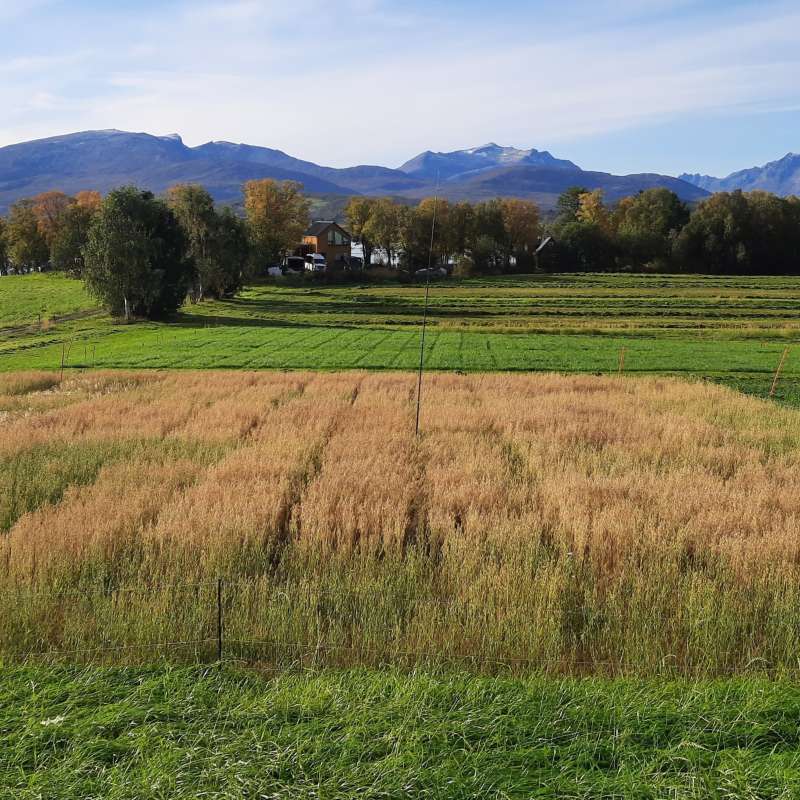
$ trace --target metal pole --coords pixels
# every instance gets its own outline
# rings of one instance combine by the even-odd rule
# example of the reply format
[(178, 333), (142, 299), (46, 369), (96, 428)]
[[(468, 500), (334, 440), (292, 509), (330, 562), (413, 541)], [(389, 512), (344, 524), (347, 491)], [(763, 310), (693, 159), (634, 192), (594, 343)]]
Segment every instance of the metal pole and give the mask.
[(419, 436), (421, 404), (422, 381), (424, 360), (424, 351), (428, 309), (430, 282), (430, 275), (432, 267), (433, 250), (438, 204), (438, 174), (437, 177), (437, 192), (434, 198), (434, 204), (432, 220), (428, 265), (426, 276), (426, 286), (422, 327), (420, 345), (420, 354), (418, 376), (417, 397), (415, 431), (415, 436)]
[(783, 352), (773, 379), (769, 395), (770, 398), (773, 398), (775, 394), (781, 372), (789, 352), (789, 346), (786, 346)]
[(222, 600), (222, 578), (218, 578), (217, 581), (217, 660), (221, 662), (223, 654), (223, 623)]

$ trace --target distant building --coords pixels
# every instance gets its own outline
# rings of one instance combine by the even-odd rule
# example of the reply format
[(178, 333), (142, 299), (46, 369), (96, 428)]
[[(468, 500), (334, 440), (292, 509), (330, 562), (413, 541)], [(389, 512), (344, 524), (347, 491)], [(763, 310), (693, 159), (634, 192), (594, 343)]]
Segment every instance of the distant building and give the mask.
[(334, 221), (330, 220), (320, 220), (312, 223), (303, 236), (301, 249), (304, 255), (308, 253), (318, 253), (324, 256), (328, 265), (342, 265), (350, 263), (351, 251), (351, 235)]

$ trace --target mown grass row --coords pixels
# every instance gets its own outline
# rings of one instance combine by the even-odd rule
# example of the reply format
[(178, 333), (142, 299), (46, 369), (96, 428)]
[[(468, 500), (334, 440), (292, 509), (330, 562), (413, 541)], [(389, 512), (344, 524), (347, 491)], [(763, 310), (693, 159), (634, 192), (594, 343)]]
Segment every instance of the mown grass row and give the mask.
[[(434, 288), (425, 366), (431, 370), (494, 371), (549, 371), (616, 374), (624, 350), (626, 372), (688, 375), (715, 380), (756, 396), (767, 396), (784, 347), (797, 341), (796, 309), (800, 300), (800, 280), (793, 278), (719, 278), (696, 276), (573, 275), (569, 276), (523, 276), (446, 282)], [(78, 283), (56, 275), (5, 277), (0, 284), (0, 324), (13, 324), (23, 317), (34, 326), (0, 340), (0, 372), (34, 368), (61, 372), (62, 362), (69, 369), (193, 368), (268, 369), (414, 369), (418, 363), (418, 330), (423, 293), (420, 287), (380, 286), (317, 287), (266, 285), (249, 287), (234, 299), (186, 307), (176, 320), (159, 324), (118, 325), (103, 317), (47, 322), (54, 312), (92, 307), (88, 297), (73, 298)], [(790, 351), (775, 398), (796, 405), (800, 403), (797, 354)]]
[(744, 680), (693, 683), (591, 680), (493, 679), (457, 674), (354, 671), (292, 674), (269, 678), (225, 667), (129, 669), (5, 667), (0, 672), (0, 792), (20, 800), (49, 797), (71, 800), (96, 797), (130, 800), (261, 797), (280, 798), (534, 798), (738, 798), (789, 799), (800, 793), (800, 692), (796, 683)]
[[(414, 331), (316, 327), (298, 328), (277, 326), (193, 328), (144, 324), (101, 332), (78, 331), (66, 350), (58, 334), (45, 334), (24, 344), (12, 339), (0, 345), (0, 366), (4, 370), (36, 369), (59, 370), (65, 352), (67, 369), (217, 368), (240, 369), (413, 369), (419, 361), (419, 333)], [(722, 341), (711, 339), (662, 339), (620, 335), (612, 336), (541, 334), (511, 335), (430, 330), (425, 355), (425, 368), (436, 370), (491, 371), (552, 371), (615, 374), (619, 368), (620, 351), (625, 348), (625, 372), (678, 374), (734, 380), (737, 376), (762, 377), (766, 394), (786, 343), (781, 341)], [(797, 379), (800, 360), (792, 352), (783, 370), (786, 378)]]

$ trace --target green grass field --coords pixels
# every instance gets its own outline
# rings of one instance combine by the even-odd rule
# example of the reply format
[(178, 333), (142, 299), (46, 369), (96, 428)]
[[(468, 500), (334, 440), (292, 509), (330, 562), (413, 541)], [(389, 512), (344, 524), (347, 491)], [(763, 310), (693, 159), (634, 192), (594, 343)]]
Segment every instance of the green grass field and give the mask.
[(58, 274), (35, 274), (28, 276), (5, 276), (0, 279), (0, 333), (16, 326), (39, 324), (61, 316), (88, 312), (96, 309), (96, 304), (86, 293), (81, 282)]
[[(598, 275), (502, 277), (440, 283), (433, 285), (426, 364), (430, 369), (475, 371), (520, 370), (609, 373), (618, 370), (621, 349), (625, 347), (625, 372), (664, 373), (711, 378), (755, 394), (766, 394), (783, 349), (800, 339), (800, 278), (719, 278), (692, 276)], [(90, 368), (414, 369), (418, 361), (419, 332), (424, 288), (392, 284), (337, 287), (321, 285), (262, 285), (250, 287), (231, 300), (186, 306), (174, 322), (119, 325), (105, 315), (90, 315), (93, 305), (77, 281), (49, 275), (0, 278), (0, 327), (8, 330), (0, 345), (0, 371), (59, 368), (63, 353), (69, 368)], [(778, 397), (800, 403), (800, 391), (795, 386), (800, 360), (790, 353)], [(65, 314), (85, 315), (40, 327), (36, 321)]]
[(144, 800), (191, 798), (512, 798), (794, 798), (800, 790), (800, 688), (794, 684), (742, 680), (699, 684), (591, 680), (577, 681), (484, 679), (464, 676), (363, 672), (287, 674), (271, 679), (225, 667), (126, 669), (15, 667), (0, 671), (0, 796), (17, 800), (94, 798)]

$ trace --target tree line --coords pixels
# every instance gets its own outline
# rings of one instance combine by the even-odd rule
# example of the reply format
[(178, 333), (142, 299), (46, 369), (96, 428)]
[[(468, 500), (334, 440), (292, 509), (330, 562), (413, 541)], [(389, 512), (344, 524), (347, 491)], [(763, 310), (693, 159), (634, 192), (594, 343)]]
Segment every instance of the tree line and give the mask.
[(603, 202), (602, 193), (574, 187), (559, 198), (556, 217), (551, 226), (554, 243), (541, 261), (544, 268), (560, 271), (604, 271), (619, 270), (713, 274), (800, 274), (800, 199), (796, 197), (782, 198), (767, 192), (720, 192), (705, 199), (691, 209), (669, 190), (662, 188), (646, 190), (611, 207)]
[(451, 265), (460, 275), (531, 271), (532, 267), (551, 272), (604, 271), (690, 272), (712, 274), (800, 274), (800, 198), (783, 198), (764, 192), (714, 194), (691, 208), (668, 188), (649, 189), (611, 205), (605, 202), (602, 192), (574, 186), (559, 197), (553, 219), (542, 222), (537, 206), (527, 200), (499, 199), (476, 204), (427, 199), (414, 208), (384, 199), (353, 197), (345, 211), (352, 235), (363, 244), (367, 263), (373, 250), (379, 248), (386, 260), (413, 268), (424, 266), (429, 254), (434, 208), (437, 216), (433, 250), (433, 265)]
[(536, 204), (527, 200), (500, 198), (474, 204), (467, 202), (451, 203), (443, 199), (426, 198), (414, 207), (384, 198), (354, 197), (348, 203), (345, 214), (350, 232), (363, 247), (365, 263), (369, 264), (375, 251), (379, 251), (387, 264), (396, 264), (410, 271), (427, 266), (430, 258), (432, 266), (455, 266), (460, 274), (507, 272), (511, 270), (526, 272), (534, 268), (534, 258), (541, 236), (540, 212)]
[[(602, 193), (575, 186), (560, 196), (553, 219), (543, 220), (535, 202), (506, 198), (474, 203), (428, 198), (413, 206), (386, 198), (352, 197), (345, 210), (346, 223), (355, 240), (363, 246), (364, 264), (372, 264), (373, 256), (410, 274), (429, 263), (460, 275), (545, 271), (680, 271), (716, 274), (795, 274), (800, 272), (800, 198), (781, 198), (765, 192), (718, 193), (690, 208), (671, 191), (657, 187), (608, 205)], [(13, 204), (7, 218), (0, 218), (0, 270), (28, 271), (51, 267), (81, 277), (89, 288), (115, 315), (156, 318), (172, 314), (188, 297), (195, 302), (234, 294), (247, 279), (258, 275), (296, 249), (309, 222), (310, 202), (297, 182), (265, 179), (245, 183), (243, 215), (228, 207), (218, 208), (206, 188), (191, 184), (173, 186), (162, 199), (135, 187), (121, 187), (103, 198), (96, 192), (81, 192), (73, 197), (53, 190)]]
[(133, 186), (113, 190), (103, 199), (97, 192), (82, 192), (72, 197), (54, 190), (13, 204), (6, 219), (0, 218), (0, 270), (37, 271), (46, 267), (61, 270), (83, 279), (88, 289), (117, 316), (161, 318), (175, 312), (188, 297), (194, 302), (233, 295), (247, 278), (262, 273), (265, 265), (279, 262), (296, 247), (309, 221), (309, 201), (303, 196), (300, 184), (265, 179), (244, 184), (244, 218), (229, 207), (217, 208), (209, 192), (199, 185), (185, 184), (170, 188), (163, 199)]

